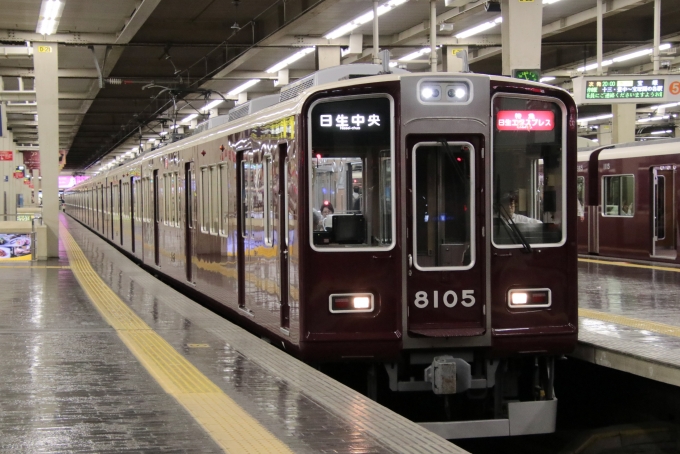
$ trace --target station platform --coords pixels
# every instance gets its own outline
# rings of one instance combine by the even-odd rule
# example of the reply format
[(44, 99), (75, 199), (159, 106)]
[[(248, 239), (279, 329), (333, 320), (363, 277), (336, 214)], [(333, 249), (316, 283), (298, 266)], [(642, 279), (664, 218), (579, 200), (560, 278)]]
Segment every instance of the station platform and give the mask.
[(60, 258), (44, 261), (0, 264), (0, 348), (4, 364), (0, 368), (0, 452), (179, 452), (206, 453), (464, 453), (462, 449), (368, 399), (216, 315), (163, 284), (71, 218), (61, 213)]
[(677, 301), (680, 290), (680, 268), (657, 264), (633, 263), (594, 257), (580, 257), (579, 262), (579, 344), (571, 356), (596, 364), (676, 386), (680, 386), (680, 306)]

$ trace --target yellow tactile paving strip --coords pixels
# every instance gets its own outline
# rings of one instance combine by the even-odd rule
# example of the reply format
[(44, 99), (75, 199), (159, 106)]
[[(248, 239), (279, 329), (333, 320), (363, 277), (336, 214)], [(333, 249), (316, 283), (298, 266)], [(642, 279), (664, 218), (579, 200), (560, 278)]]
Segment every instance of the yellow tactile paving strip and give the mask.
[(64, 226), (60, 224), (60, 236), (65, 245), (73, 273), (98, 310), (140, 362), (165, 390), (175, 398), (226, 452), (235, 454), (276, 453), (293, 453), (290, 449), (224, 393), (143, 321), (104, 283), (91, 266), (78, 245)]
[(676, 272), (680, 272), (680, 268), (672, 267), (667, 267), (652, 265), (645, 265), (626, 262), (616, 261), (597, 260), (593, 259), (587, 259), (579, 258), (578, 260), (582, 262), (593, 263), (616, 266), (637, 268), (658, 270), (665, 271)]
[(661, 323), (637, 319), (619, 315), (610, 314), (589, 309), (579, 308), (578, 312), (579, 316), (617, 324), (670, 336), (680, 337), (680, 327)]

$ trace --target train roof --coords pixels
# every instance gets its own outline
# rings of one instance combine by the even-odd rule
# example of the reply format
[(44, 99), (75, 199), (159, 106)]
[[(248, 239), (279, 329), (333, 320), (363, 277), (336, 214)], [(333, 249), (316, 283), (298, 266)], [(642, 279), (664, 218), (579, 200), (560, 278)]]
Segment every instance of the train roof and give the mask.
[[(506, 81), (518, 83), (518, 79), (507, 77), (473, 73), (414, 73), (398, 68), (391, 68), (391, 73), (382, 73), (383, 65), (369, 64), (352, 64), (327, 68), (316, 72), (283, 87), (279, 93), (254, 99), (231, 109), (228, 114), (212, 118), (200, 124), (193, 135), (145, 153), (140, 156), (101, 173), (82, 184), (91, 183), (105, 177), (137, 166), (143, 162), (189, 146), (197, 146), (217, 136), (232, 134), (248, 128), (260, 127), (283, 117), (299, 114), (305, 101), (316, 92), (355, 85), (359, 82), (376, 83), (399, 80), (403, 77), (445, 77), (450, 76), (463, 77), (486, 77), (493, 81)], [(555, 90), (562, 89), (542, 83), (521, 80), (522, 84)]]
[[(599, 160), (616, 159), (649, 156), (654, 156), (676, 154), (680, 153), (680, 139), (660, 139), (652, 141), (633, 142), (624, 144), (616, 144), (602, 151), (599, 156)], [(578, 149), (578, 161), (587, 161), (592, 153), (598, 149), (602, 148), (602, 146)]]

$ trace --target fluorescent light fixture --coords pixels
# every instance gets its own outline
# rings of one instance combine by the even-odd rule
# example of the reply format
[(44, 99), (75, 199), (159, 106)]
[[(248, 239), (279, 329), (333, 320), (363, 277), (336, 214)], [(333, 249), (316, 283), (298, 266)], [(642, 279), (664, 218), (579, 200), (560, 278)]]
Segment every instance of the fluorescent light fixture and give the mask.
[[(191, 114), (181, 120), (182, 123), (189, 122), (194, 119), (198, 117), (198, 114)], [(173, 125), (176, 127), (178, 127), (178, 125)]]
[(556, 78), (557, 77), (549, 76), (545, 76), (540, 79), (540, 82), (544, 82), (543, 83), (555, 80)]
[(675, 107), (680, 105), (680, 102), (676, 102), (674, 103), (670, 103), (651, 107), (652, 110), (656, 110), (668, 108)]
[(147, 140), (149, 141), (147, 142), (153, 142), (157, 139), (153, 138), (151, 138)]
[(282, 69), (283, 69), (291, 64), (296, 61), (315, 50), (315, 46), (311, 47), (308, 47), (301, 50), (266, 70), (267, 73), (275, 73)]
[(498, 16), (495, 20), (483, 23), (469, 29), (465, 30), (460, 33), (455, 35), (456, 38), (461, 39), (470, 37), (483, 32), (492, 28), (501, 23), (502, 23), (502, 16)]
[(216, 107), (224, 102), (225, 101), (220, 99), (218, 100), (212, 101), (212, 102), (204, 106), (201, 110), (204, 111), (208, 111)]
[(228, 92), (227, 96), (234, 96), (246, 90), (256, 84), (260, 82), (260, 79), (251, 79), (243, 84)]
[(36, 32), (43, 35), (50, 35), (55, 33), (64, 7), (64, 2), (57, 0), (43, 0), (40, 11)]
[(416, 59), (421, 56), (427, 54), (431, 52), (431, 48), (427, 47), (417, 51), (413, 52), (397, 59), (400, 61), (408, 61)]
[(397, 67), (398, 65), (399, 64), (395, 61), (391, 61), (389, 64), (389, 67)]
[[(360, 26), (372, 21), (374, 16), (373, 11), (371, 10), (333, 30), (324, 36), (327, 39), (334, 39), (339, 38), (349, 33)], [(379, 17), (406, 2), (409, 0), (391, 0), (379, 6), (378, 7), (377, 12)]]
[(580, 118), (576, 121), (579, 123), (587, 123), (593, 121), (603, 120), (606, 119), (613, 118), (613, 114), (604, 114), (597, 116), (584, 118)]
[(637, 120), (636, 123), (643, 123), (655, 121), (666, 120), (670, 118), (670, 115), (665, 115), (661, 116), (658, 116), (643, 118)]
[(595, 138), (596, 139), (590, 139), (594, 142), (599, 142), (599, 139)]
[[(590, 64), (586, 66), (577, 68), (577, 71), (581, 72), (588, 71), (595, 69), (597, 69), (598, 66), (597, 61), (596, 63)], [(612, 64), (614, 60), (606, 60), (602, 61), (602, 67), (608, 66)]]
[(544, 5), (549, 5), (557, 2), (561, 0), (543, 0), (542, 3)]
[(649, 133), (654, 135), (658, 134), (668, 134), (672, 133), (672, 130), (663, 130), (661, 131), (654, 131)]
[(168, 132), (166, 131), (162, 131), (158, 134), (161, 136), (164, 136), (168, 134)]

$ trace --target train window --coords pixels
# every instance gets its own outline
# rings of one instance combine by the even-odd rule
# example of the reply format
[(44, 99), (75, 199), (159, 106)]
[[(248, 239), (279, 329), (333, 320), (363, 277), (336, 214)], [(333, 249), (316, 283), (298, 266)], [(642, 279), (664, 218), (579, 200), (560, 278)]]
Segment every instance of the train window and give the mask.
[(217, 235), (219, 229), (220, 211), (221, 202), (220, 198), (221, 194), (219, 188), (220, 184), (219, 179), (219, 170), (217, 166), (211, 166), (210, 169), (211, 186), (210, 201), (210, 234)]
[(224, 236), (228, 235), (229, 200), (229, 170), (229, 164), (222, 164), (219, 166), (220, 176), (220, 197), (221, 203), (220, 208), (219, 235)]
[(635, 188), (633, 175), (618, 175), (614, 176), (607, 176), (603, 177), (603, 216), (619, 216), (632, 217), (634, 212), (634, 196)]
[(201, 167), (201, 206), (200, 204), (201, 213), (200, 220), (201, 218), (201, 223), (200, 227), (202, 232), (209, 232), (210, 216), (210, 183), (208, 169), (207, 167)]
[(181, 216), (180, 211), (180, 183), (179, 172), (174, 172), (172, 182), (172, 189), (173, 211), (173, 219), (175, 227), (180, 227), (180, 220)]
[(530, 245), (546, 247), (563, 245), (565, 241), (566, 231), (566, 166), (566, 136), (565, 107), (560, 101), (536, 96), (518, 97), (497, 94), (493, 99), (492, 173), (492, 190), (494, 215), (492, 240), (496, 247), (505, 248), (524, 247), (530, 250)]
[(414, 249), (417, 251), (415, 265), (418, 269), (467, 269), (473, 266), (475, 258), (474, 237), (474, 195), (471, 177), (474, 173), (474, 149), (470, 143), (429, 142), (417, 144), (414, 148), (413, 186), (414, 234)]
[(585, 177), (577, 177), (577, 215), (583, 220), (585, 210), (584, 209), (585, 205), (584, 200), (585, 202)]
[(161, 193), (159, 197), (162, 201), (159, 202), (160, 212), (160, 218), (166, 226), (170, 223), (170, 201), (171, 201), (169, 196), (170, 178), (169, 174), (165, 173), (167, 174), (163, 174), (163, 183), (161, 186)]
[(387, 94), (323, 100), (316, 102), (310, 110), (311, 135), (309, 177), (310, 191), (309, 210), (310, 240), (313, 248), (319, 250), (344, 250), (350, 248), (388, 249), (394, 247), (394, 188), (393, 101)]
[(273, 173), (272, 156), (268, 154), (264, 156), (264, 185), (263, 190), (264, 226), (264, 244), (267, 246), (273, 246), (273, 220), (274, 208), (273, 203), (275, 198), (272, 192), (274, 178)]

